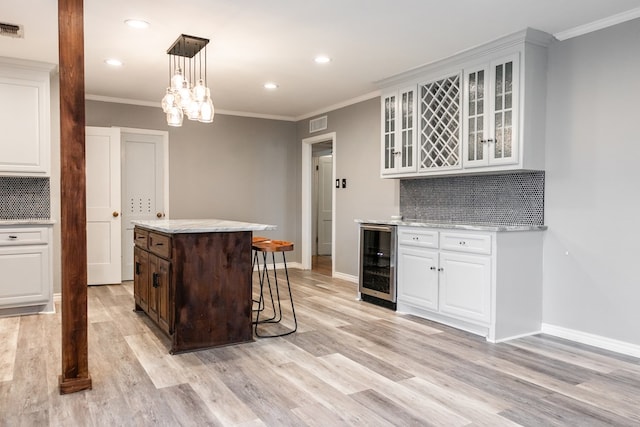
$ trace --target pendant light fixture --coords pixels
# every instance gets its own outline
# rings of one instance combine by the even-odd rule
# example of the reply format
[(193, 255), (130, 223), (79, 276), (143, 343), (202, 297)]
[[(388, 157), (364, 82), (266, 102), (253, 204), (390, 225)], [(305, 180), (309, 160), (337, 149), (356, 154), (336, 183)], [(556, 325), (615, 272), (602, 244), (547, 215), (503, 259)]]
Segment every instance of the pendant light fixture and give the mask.
[(215, 112), (207, 82), (206, 46), (210, 40), (182, 34), (167, 51), (169, 58), (169, 84), (161, 103), (163, 110), (166, 114), (168, 125), (178, 127), (182, 125), (185, 116), (190, 120), (195, 120), (205, 123), (212, 123)]

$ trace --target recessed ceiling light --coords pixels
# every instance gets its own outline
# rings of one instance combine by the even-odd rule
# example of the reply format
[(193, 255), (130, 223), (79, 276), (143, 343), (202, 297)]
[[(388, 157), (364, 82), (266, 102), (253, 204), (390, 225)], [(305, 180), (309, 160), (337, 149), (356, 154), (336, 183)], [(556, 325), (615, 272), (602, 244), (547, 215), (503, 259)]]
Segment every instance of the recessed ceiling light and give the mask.
[(268, 82), (264, 84), (264, 87), (265, 89), (274, 90), (278, 88), (278, 85), (276, 83), (270, 82)]
[(112, 59), (106, 59), (104, 62), (110, 66), (119, 67), (123, 65), (122, 61), (119, 61), (121, 60), (110, 58)]
[(133, 19), (128, 19), (124, 21), (127, 25), (133, 28), (141, 29), (145, 29), (149, 27), (149, 23), (143, 20)]
[(320, 56), (316, 56), (314, 60), (316, 63), (321, 64), (329, 63), (331, 60), (328, 56), (322, 55), (318, 55)]

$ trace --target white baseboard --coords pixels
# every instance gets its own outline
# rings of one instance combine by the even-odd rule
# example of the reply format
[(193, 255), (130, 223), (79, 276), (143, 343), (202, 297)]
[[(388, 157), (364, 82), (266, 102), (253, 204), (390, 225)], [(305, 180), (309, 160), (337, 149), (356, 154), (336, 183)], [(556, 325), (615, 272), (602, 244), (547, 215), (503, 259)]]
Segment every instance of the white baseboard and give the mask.
[(336, 272), (333, 275), (333, 277), (339, 279), (347, 281), (354, 283), (359, 283), (358, 276), (349, 275), (344, 273)]
[(640, 358), (640, 345), (634, 344), (584, 332), (543, 323), (542, 326), (542, 332), (546, 334), (558, 337), (604, 349), (631, 356)]
[(57, 302), (61, 302), (61, 297), (62, 297), (61, 293), (54, 293), (53, 295), (53, 299), (54, 303)]

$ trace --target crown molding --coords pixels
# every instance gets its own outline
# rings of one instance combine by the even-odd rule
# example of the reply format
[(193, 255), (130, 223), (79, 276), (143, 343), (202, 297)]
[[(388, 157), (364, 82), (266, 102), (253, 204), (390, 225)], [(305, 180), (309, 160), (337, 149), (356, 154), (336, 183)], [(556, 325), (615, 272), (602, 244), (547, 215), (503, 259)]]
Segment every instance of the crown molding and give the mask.
[(592, 32), (612, 26), (631, 20), (635, 19), (640, 17), (640, 8), (636, 8), (621, 13), (586, 24), (553, 34), (555, 38), (561, 41), (586, 34)]
[[(134, 105), (161, 108), (161, 106), (159, 102), (148, 101), (104, 96), (90, 94), (86, 94), (84, 99), (89, 100), (104, 102)], [(292, 116), (273, 115), (257, 113), (233, 111), (234, 110), (215, 109), (216, 114), (236, 116), (245, 117), (265, 119), (287, 121), (296, 121), (296, 118)]]
[(381, 96), (381, 90), (377, 90), (360, 96), (346, 100), (336, 104), (331, 105), (309, 113), (295, 117), (295, 121), (299, 121), (323, 114), (361, 102)]

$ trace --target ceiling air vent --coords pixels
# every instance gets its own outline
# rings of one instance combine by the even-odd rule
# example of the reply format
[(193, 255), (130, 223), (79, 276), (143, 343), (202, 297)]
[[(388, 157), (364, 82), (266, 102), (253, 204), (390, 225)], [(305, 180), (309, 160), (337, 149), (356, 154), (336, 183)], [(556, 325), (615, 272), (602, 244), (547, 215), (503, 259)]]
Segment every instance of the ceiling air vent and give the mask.
[(318, 118), (310, 120), (309, 125), (309, 133), (312, 133), (327, 129), (327, 116), (323, 116)]
[(5, 23), (0, 22), (0, 35), (5, 36), (17, 38), (23, 38), (23, 30), (22, 26), (17, 25), (13, 24)]

